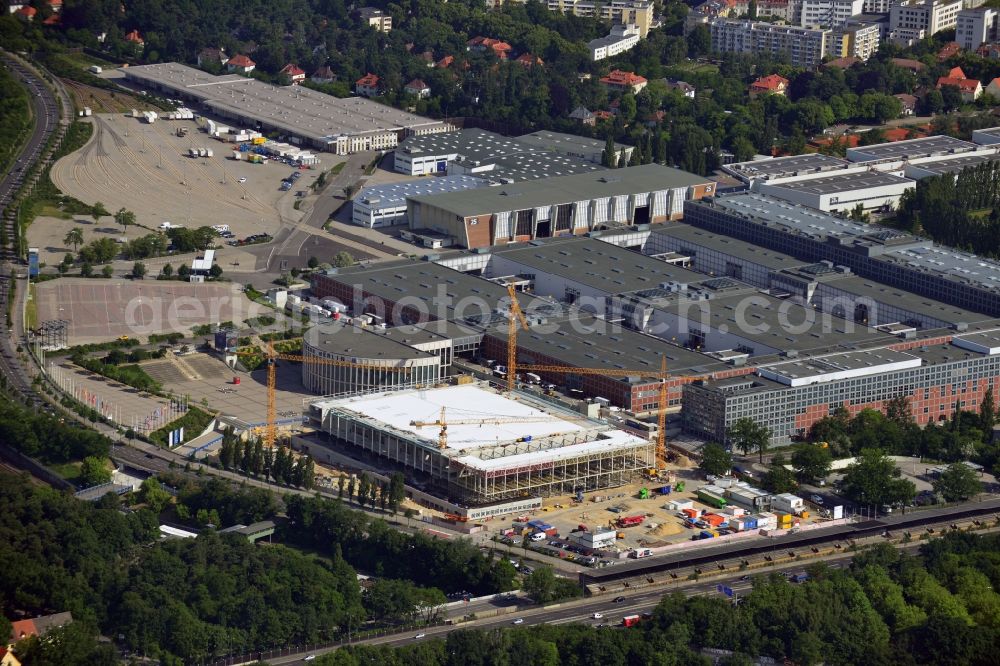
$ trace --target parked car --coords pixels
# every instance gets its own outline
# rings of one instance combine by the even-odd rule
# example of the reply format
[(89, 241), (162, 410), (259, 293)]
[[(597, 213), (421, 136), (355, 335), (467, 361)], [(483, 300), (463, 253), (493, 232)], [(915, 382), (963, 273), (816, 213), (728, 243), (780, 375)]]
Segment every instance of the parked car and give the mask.
[(512, 624), (517, 625), (523, 624), (524, 621), (523, 618), (518, 618), (514, 620), (513, 620)]
[(820, 505), (824, 504), (824, 499), (821, 495), (814, 494), (810, 496), (810, 500), (816, 504)]

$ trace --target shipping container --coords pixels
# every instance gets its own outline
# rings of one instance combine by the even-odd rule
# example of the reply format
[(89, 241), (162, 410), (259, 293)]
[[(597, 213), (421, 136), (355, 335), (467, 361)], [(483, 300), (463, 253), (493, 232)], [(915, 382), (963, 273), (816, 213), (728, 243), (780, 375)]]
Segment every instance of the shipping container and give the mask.
[(705, 514), (702, 518), (705, 522), (714, 527), (718, 527), (728, 522), (723, 516), (716, 514)]
[(632, 516), (627, 516), (619, 518), (616, 522), (619, 527), (631, 527), (640, 525), (645, 519), (645, 515), (634, 515)]
[(708, 491), (703, 488), (699, 488), (695, 493), (697, 498), (703, 503), (718, 509), (724, 508), (728, 503), (726, 499), (710, 491)]

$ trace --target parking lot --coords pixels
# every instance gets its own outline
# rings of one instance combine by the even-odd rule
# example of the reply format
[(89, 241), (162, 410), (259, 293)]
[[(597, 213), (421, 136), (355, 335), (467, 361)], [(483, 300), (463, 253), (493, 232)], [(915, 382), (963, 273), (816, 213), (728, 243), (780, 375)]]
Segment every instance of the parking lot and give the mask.
[[(152, 230), (166, 220), (193, 228), (205, 224), (227, 224), (236, 236), (242, 238), (255, 233), (275, 233), (280, 221), (279, 213), (295, 222), (301, 216), (293, 205), (299, 190), (307, 191), (320, 173), (344, 159), (327, 153), (319, 154), (320, 164), (301, 173), (293, 188), (283, 190), (282, 182), (296, 169), (275, 159), (261, 165), (230, 159), (233, 146), (208, 136), (194, 120), (158, 120), (151, 124), (120, 114), (100, 114), (92, 117), (95, 137), (82, 149), (58, 161), (52, 168), (52, 180), (61, 191), (89, 204), (99, 201), (111, 212), (124, 208), (135, 212), (138, 224)], [(204, 148), (213, 150), (213, 157), (190, 157), (190, 148)], [(187, 130), (185, 136), (177, 136), (178, 130)]]

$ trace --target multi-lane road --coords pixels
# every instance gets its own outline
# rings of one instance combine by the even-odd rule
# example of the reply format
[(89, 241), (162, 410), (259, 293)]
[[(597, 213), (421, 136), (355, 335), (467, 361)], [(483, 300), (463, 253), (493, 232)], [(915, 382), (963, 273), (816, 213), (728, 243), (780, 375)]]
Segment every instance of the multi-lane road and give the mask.
[(46, 84), (38, 77), (37, 73), (9, 53), (0, 52), (0, 58), (4, 66), (23, 82), (29, 93), (35, 123), (31, 134), (24, 146), (12, 170), (0, 180), (0, 207), (5, 208), (10, 202), (13, 195), (22, 184), (25, 176), (32, 166), (40, 157), (48, 139), (58, 128), (60, 117), (60, 110), (58, 101)]

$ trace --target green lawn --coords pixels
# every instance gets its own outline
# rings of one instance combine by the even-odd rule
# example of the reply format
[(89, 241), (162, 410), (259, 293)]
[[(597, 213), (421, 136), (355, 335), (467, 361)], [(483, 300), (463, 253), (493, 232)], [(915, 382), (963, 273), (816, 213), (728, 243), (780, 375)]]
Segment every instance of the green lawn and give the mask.
[(671, 66), (671, 68), (698, 73), (716, 73), (720, 70), (717, 65), (710, 63), (700, 63), (693, 61), (685, 61), (685, 62), (677, 64)]
[(72, 462), (57, 465), (50, 465), (49, 468), (56, 474), (68, 481), (72, 483), (77, 481), (80, 475), (81, 462)]
[(338, 175), (343, 169), (347, 162), (342, 162), (335, 165), (330, 169), (329, 173), (334, 176)]
[(36, 286), (33, 282), (29, 287), (29, 297), (26, 304), (25, 311), (25, 322), (28, 327), (32, 329), (37, 328), (37, 309), (35, 289)]

